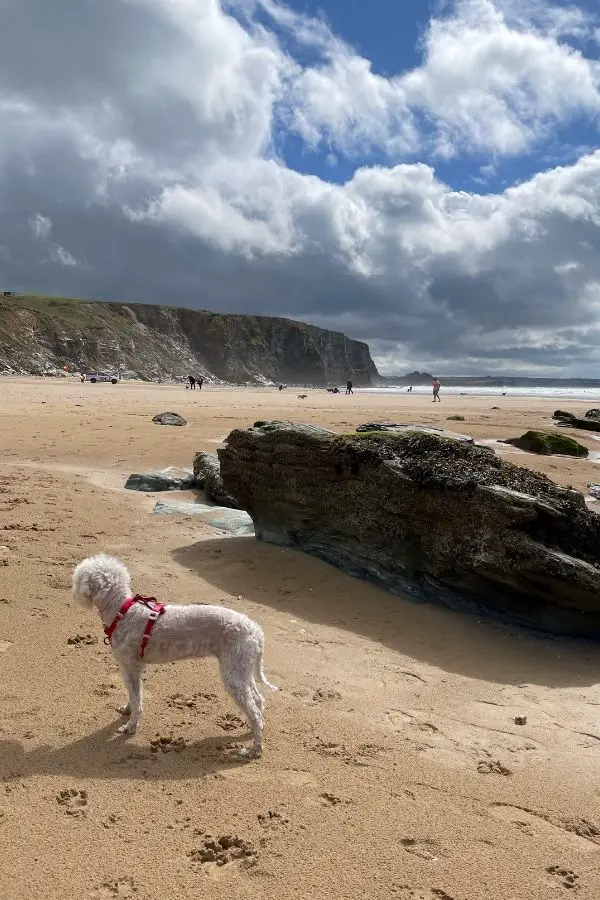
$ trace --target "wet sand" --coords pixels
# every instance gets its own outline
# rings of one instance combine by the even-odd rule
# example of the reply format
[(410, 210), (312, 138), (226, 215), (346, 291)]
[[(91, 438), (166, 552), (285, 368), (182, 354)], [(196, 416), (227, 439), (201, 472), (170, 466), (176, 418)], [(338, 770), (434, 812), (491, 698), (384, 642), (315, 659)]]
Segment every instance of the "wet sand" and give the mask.
[[(343, 432), (369, 420), (428, 422), (490, 440), (517, 435), (530, 428), (549, 427), (556, 401), (448, 396), (438, 405), (419, 395), (332, 395), (314, 391), (236, 390), (185, 391), (182, 386), (81, 384), (73, 380), (3, 379), (0, 383), (0, 673), (0, 875), (10, 898), (223, 898), (375, 898), (401, 900), (524, 900), (571, 896), (596, 900), (600, 892), (600, 670), (598, 648), (531, 636), (431, 606), (413, 604), (357, 581), (316, 560), (244, 538), (230, 538), (188, 516), (152, 516), (154, 497), (121, 490), (128, 473), (189, 464), (196, 449), (213, 450), (232, 428), (272, 417), (319, 423)], [(134, 572), (136, 589), (168, 601), (224, 602), (257, 618), (267, 634), (266, 669), (283, 692), (268, 697), (264, 758), (246, 764), (233, 760), (229, 747), (248, 740), (248, 731), (221, 687), (214, 661), (191, 661), (147, 670), (145, 715), (139, 733), (129, 739), (114, 737), (123, 690), (96, 616), (70, 603), (71, 567), (85, 555), (103, 550), (121, 556)], [(581, 489), (600, 477), (595, 461), (531, 457), (502, 448), (502, 455)], [(151, 415), (170, 409), (189, 419), (185, 429), (153, 425)], [(240, 838), (242, 859), (217, 841), (230, 834)], [(600, 448), (591, 435), (576, 434), (592, 451)], [(560, 402), (569, 410), (585, 412), (585, 404)], [(446, 422), (453, 413), (465, 415), (465, 422)]]

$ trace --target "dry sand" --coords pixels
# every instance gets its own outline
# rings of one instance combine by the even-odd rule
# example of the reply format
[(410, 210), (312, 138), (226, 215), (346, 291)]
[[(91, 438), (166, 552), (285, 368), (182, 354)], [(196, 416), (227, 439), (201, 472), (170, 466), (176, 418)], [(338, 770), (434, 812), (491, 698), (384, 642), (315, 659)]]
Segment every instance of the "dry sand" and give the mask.
[[(0, 437), (0, 895), (9, 898), (124, 898), (172, 900), (194, 897), (419, 900), (499, 900), (571, 896), (594, 900), (600, 895), (600, 672), (598, 649), (547, 639), (536, 639), (445, 610), (401, 600), (300, 554), (217, 532), (191, 518), (152, 516), (154, 498), (122, 491), (125, 475), (168, 465), (190, 465), (195, 449), (214, 449), (231, 428), (262, 418), (288, 418), (346, 429), (371, 419), (436, 422), (482, 437), (499, 438), (549, 424), (554, 401), (448, 397), (435, 408), (428, 397), (309, 393), (302, 402), (295, 391), (185, 391), (182, 387), (24, 380), (1, 380)], [(267, 633), (266, 671), (284, 692), (268, 698), (264, 758), (244, 764), (231, 759), (226, 747), (249, 737), (220, 685), (214, 661), (194, 661), (148, 670), (145, 718), (136, 737), (114, 738), (123, 690), (96, 617), (70, 603), (70, 570), (81, 557), (100, 549), (120, 555), (131, 567), (137, 589), (169, 601), (223, 602), (256, 617)], [(580, 488), (600, 476), (597, 462), (503, 454)], [(251, 856), (221, 864), (200, 862), (207, 842), (226, 835), (240, 836)], [(187, 429), (155, 426), (150, 416), (172, 408), (189, 418)], [(464, 423), (445, 423), (454, 412), (466, 415)]]

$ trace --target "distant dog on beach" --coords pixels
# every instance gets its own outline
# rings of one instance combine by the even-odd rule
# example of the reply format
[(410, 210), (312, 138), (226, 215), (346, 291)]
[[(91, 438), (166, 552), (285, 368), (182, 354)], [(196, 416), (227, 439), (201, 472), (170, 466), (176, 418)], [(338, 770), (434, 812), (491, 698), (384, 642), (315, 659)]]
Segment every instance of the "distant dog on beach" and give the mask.
[[(196, 604), (183, 605), (158, 603), (155, 599), (132, 594), (129, 572), (122, 562), (105, 554), (84, 559), (73, 571), (73, 598), (84, 606), (96, 606), (103, 623), (107, 639), (121, 670), (130, 701), (118, 711), (128, 716), (128, 721), (118, 729), (119, 733), (134, 734), (139, 724), (142, 711), (142, 671), (146, 664), (165, 663), (180, 659), (216, 656), (219, 662), (221, 677), (226, 690), (245, 715), (253, 733), (255, 758), (261, 756), (264, 699), (257, 688), (255, 678), (273, 691), (280, 690), (267, 681), (263, 668), (264, 636), (262, 629), (246, 615), (225, 607)], [(242, 755), (247, 756), (249, 751), (243, 750)]]

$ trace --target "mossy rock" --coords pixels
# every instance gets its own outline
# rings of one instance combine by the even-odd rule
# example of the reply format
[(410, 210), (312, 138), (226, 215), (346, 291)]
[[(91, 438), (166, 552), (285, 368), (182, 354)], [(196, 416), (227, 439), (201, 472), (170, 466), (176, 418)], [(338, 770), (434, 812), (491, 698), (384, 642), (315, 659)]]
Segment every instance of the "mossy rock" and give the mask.
[(456, 414), (458, 415), (451, 415), (447, 417), (448, 422), (449, 421), (465, 421), (465, 417), (462, 415)]
[(502, 442), (516, 447), (525, 451), (545, 455), (564, 455), (584, 458), (588, 456), (589, 451), (586, 447), (577, 442), (574, 438), (555, 432), (529, 431), (520, 437), (507, 439)]

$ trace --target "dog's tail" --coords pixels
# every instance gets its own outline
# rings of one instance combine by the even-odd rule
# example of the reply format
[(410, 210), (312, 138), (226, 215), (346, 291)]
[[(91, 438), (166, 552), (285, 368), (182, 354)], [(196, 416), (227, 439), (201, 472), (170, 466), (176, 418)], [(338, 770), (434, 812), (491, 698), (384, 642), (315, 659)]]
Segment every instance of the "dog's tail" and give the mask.
[(279, 691), (280, 688), (270, 683), (266, 677), (263, 664), (264, 658), (264, 646), (261, 640), (256, 659), (255, 668), (255, 673), (258, 680), (269, 689), (275, 692)]

